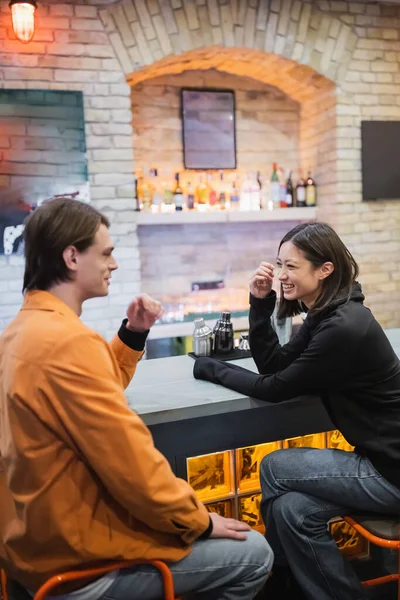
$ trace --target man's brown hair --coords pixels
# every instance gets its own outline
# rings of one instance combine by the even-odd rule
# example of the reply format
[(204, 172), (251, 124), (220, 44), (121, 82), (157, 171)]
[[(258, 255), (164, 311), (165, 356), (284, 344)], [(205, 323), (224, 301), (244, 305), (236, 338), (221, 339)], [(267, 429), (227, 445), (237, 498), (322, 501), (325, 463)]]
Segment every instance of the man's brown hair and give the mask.
[(63, 251), (69, 246), (74, 246), (79, 252), (83, 252), (93, 244), (95, 236), (101, 224), (109, 228), (109, 220), (101, 213), (89, 204), (65, 196), (48, 200), (25, 219), (24, 239), (25, 269), (23, 285), (23, 292), (31, 290), (46, 290), (56, 283), (71, 280), (71, 274), (63, 258)]

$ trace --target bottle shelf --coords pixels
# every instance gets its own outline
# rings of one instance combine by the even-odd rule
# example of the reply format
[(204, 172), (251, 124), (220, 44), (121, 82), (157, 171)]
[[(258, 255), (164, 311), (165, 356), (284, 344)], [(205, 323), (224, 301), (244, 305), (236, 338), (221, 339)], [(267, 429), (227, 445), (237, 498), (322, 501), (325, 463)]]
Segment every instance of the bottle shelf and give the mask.
[(306, 221), (316, 219), (316, 207), (293, 207), (291, 208), (283, 208), (270, 211), (265, 209), (257, 211), (203, 211), (179, 211), (171, 213), (154, 213), (143, 211), (135, 213), (135, 220), (137, 224), (146, 226), (157, 225), (201, 224), (206, 223), (243, 222), (284, 221), (289, 221), (302, 220)]

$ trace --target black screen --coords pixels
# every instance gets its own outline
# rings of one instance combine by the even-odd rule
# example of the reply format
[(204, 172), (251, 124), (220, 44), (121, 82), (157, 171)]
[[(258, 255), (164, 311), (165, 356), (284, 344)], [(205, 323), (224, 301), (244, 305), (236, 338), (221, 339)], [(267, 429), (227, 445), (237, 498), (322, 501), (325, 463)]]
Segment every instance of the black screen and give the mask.
[(182, 98), (183, 141), (184, 163), (185, 169), (236, 169), (235, 115), (235, 100), (234, 93), (228, 90), (182, 89)]
[(363, 200), (373, 200), (400, 199), (400, 121), (361, 121), (362, 149), (362, 190)]

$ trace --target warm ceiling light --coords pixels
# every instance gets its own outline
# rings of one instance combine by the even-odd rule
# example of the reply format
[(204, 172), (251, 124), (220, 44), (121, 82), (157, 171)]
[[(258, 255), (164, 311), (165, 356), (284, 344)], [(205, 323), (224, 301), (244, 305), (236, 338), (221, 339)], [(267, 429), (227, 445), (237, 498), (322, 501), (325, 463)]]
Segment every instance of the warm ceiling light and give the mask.
[(11, 0), (9, 4), (12, 12), (12, 17), (13, 29), (16, 36), (22, 43), (28, 43), (32, 38), (34, 34), (34, 26), (35, 28), (34, 15), (37, 6), (35, 0)]

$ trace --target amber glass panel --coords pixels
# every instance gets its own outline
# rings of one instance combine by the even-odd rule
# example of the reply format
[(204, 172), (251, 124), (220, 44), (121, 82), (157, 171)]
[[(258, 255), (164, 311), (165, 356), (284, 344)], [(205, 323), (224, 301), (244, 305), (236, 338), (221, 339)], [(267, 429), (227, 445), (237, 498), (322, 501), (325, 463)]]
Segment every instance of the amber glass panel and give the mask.
[(318, 433), (314, 434), (308, 434), (308, 435), (291, 438), (284, 440), (283, 445), (284, 448), (308, 447), (319, 448), (326, 448), (326, 438), (325, 433)]
[(262, 533), (266, 532), (265, 531), (265, 527), (261, 515), (260, 510), (261, 494), (257, 493), (239, 497), (239, 520), (244, 521), (254, 529)]
[(354, 446), (350, 445), (339, 430), (334, 430), (327, 432), (327, 447), (330, 448), (338, 449), (346, 451), (352, 451), (354, 448)]
[(358, 558), (368, 556), (369, 552), (369, 546), (368, 541), (346, 522), (341, 520), (329, 522), (329, 529), (335, 540), (338, 547), (342, 553), (349, 557), (357, 557)]
[(281, 442), (277, 441), (244, 448), (236, 449), (237, 480), (238, 492), (249, 491), (258, 491), (260, 488), (259, 471), (260, 464), (263, 457), (273, 451), (281, 448)]
[(211, 503), (205, 505), (208, 512), (215, 512), (222, 516), (226, 518), (232, 518), (234, 515), (233, 508), (233, 504), (232, 500), (225, 500), (227, 501), (222, 501)]
[(199, 456), (187, 459), (188, 481), (195, 491), (198, 498), (203, 501), (212, 501), (230, 495), (233, 491), (233, 482), (232, 451), (226, 451), (224, 452), (216, 453)]

